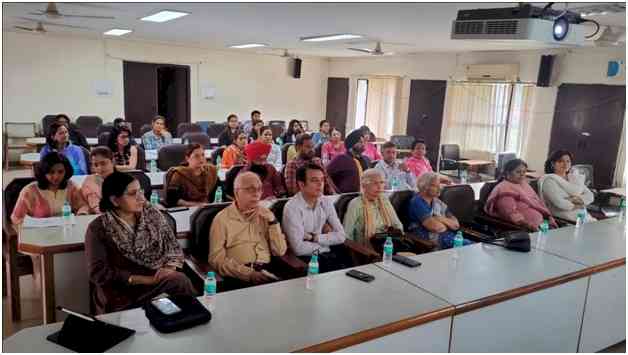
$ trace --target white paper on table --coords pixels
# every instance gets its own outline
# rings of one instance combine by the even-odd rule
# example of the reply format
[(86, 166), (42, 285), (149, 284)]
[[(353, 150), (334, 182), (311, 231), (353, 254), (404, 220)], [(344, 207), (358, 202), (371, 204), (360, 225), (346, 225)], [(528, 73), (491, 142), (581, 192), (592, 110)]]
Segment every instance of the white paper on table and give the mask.
[[(128, 311), (123, 311), (119, 313), (119, 320), (117, 324), (119, 326), (135, 330), (138, 333), (145, 333), (150, 331), (150, 323), (144, 312), (135, 310)], [(106, 322), (109, 322), (105, 319), (102, 319)]]
[[(63, 217), (58, 217), (36, 218), (27, 215), (24, 220), (23, 225), (22, 223), (22, 228), (41, 228), (50, 227), (63, 226), (64, 224)], [(75, 222), (74, 215), (73, 214), (71, 220), (73, 225)]]

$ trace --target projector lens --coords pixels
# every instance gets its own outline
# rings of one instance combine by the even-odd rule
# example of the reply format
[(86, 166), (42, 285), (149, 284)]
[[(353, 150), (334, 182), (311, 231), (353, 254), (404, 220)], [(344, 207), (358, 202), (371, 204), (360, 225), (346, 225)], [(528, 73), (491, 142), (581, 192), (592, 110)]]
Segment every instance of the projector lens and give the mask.
[(553, 26), (553, 38), (557, 41), (562, 41), (567, 35), (569, 28), (569, 23), (566, 19), (565, 17), (560, 17), (555, 20)]

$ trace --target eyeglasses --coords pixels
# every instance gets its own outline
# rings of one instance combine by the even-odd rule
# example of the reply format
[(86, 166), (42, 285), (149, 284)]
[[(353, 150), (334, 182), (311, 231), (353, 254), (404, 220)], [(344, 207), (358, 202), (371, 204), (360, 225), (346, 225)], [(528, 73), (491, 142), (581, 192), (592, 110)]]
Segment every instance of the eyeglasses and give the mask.
[(145, 198), (144, 191), (144, 190), (140, 188), (134, 192), (130, 191), (131, 192), (125, 192), (124, 194), (125, 196), (134, 197), (139, 200)]
[(240, 188), (236, 188), (236, 190), (243, 190), (249, 194), (260, 193), (262, 192), (262, 186), (250, 186), (252, 187)]

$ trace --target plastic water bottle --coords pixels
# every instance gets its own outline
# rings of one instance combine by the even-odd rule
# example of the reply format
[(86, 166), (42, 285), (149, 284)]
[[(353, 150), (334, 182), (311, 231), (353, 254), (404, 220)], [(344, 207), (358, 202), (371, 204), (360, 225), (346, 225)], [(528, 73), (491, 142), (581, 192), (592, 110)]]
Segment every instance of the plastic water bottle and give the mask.
[(150, 204), (153, 206), (157, 206), (159, 203), (159, 196), (156, 191), (154, 191), (151, 193), (150, 200)]
[(460, 171), (460, 176), (461, 184), (466, 184), (468, 180), (468, 174), (466, 169), (464, 169)]
[(546, 235), (548, 233), (549, 229), (549, 223), (547, 219), (545, 219), (540, 226), (540, 231), (542, 235)]
[(308, 270), (306, 280), (306, 288), (309, 289), (313, 289), (314, 287), (314, 278), (319, 272), (318, 254), (312, 254), (310, 261), (308, 265)]
[(72, 214), (71, 207), (68, 201), (66, 200), (62, 208), (63, 230), (64, 237), (65, 236), (69, 236), (72, 226)]
[(206, 276), (204, 280), (204, 300), (207, 305), (209, 310), (212, 311), (215, 309), (215, 298), (217, 291), (217, 283), (214, 271), (209, 271)]
[(461, 231), (458, 231), (455, 236), (453, 242), (453, 248), (458, 248), (463, 247), (464, 243), (464, 240), (463, 235)]
[(389, 266), (392, 264), (393, 248), (393, 244), (392, 239), (391, 237), (387, 237), (383, 247), (383, 262), (384, 266)]
[(221, 203), (222, 201), (222, 188), (219, 186), (218, 186), (215, 193), (215, 198), (214, 202), (217, 203)]
[(151, 160), (150, 163), (150, 172), (152, 173), (156, 173), (157, 171), (157, 164), (155, 160)]
[(394, 192), (395, 191), (399, 190), (399, 180), (397, 176), (393, 176), (391, 180), (391, 188)]
[(221, 170), (222, 160), (220, 156), (221, 155), (218, 155), (216, 160), (216, 164), (218, 172)]
[(585, 208), (581, 208), (577, 213), (577, 215), (575, 227), (578, 228), (582, 226), (585, 222), (585, 217), (586, 219), (587, 212)]
[(625, 221), (626, 219), (626, 203), (625, 198), (622, 198), (620, 204), (620, 209), (618, 219), (619, 223), (621, 223)]

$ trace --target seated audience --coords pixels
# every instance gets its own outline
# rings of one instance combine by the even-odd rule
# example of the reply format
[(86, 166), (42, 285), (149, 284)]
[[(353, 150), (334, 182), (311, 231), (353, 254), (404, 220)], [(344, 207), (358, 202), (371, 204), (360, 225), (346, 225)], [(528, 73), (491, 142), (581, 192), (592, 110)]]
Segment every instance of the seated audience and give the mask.
[[(385, 188), (388, 190), (395, 188), (397, 190), (413, 190), (416, 185), (416, 179), (405, 163), (396, 161), (397, 153), (395, 144), (391, 142), (387, 142), (382, 145), (382, 155), (383, 159), (376, 164), (375, 168), (381, 171), (385, 178), (386, 183)], [(393, 186), (393, 181), (396, 180), (397, 186)]]
[(234, 114), (230, 114), (227, 118), (227, 125), (223, 131), (218, 137), (219, 142), (219, 146), (223, 147), (227, 147), (232, 145), (240, 132), (239, 127), (238, 116)]
[(485, 204), (484, 209), (486, 213), (494, 217), (499, 218), (532, 231), (538, 231), (540, 226), (544, 219), (549, 219), (550, 226), (555, 227), (557, 226), (549, 211), (543, 202), (528, 183), (526, 177), (527, 165), (522, 159), (515, 159), (506, 163), (503, 170), (503, 175), (498, 182), (489, 195)]
[(166, 122), (164, 117), (157, 115), (152, 120), (152, 130), (147, 132), (142, 136), (142, 140), (145, 150), (158, 150), (165, 145), (172, 144), (173, 140), (171, 134), (165, 130), (166, 126)]
[(282, 222), (284, 232), (288, 239), (289, 245), (292, 251), (305, 262), (309, 262), (312, 253), (318, 253), (318, 259), (320, 272), (324, 272), (347, 268), (352, 266), (352, 259), (344, 245), (345, 237), (344, 229), (338, 217), (333, 204), (330, 200), (322, 198), (325, 179), (324, 171), (320, 166), (313, 164), (307, 164), (297, 170), (296, 177), (300, 191), (285, 204)]
[(252, 142), (256, 140), (260, 137), (261, 133), (260, 129), (264, 126), (264, 122), (261, 120), (254, 120), (253, 122), (253, 126), (248, 136), (248, 143)]
[(61, 216), (64, 203), (67, 201), (75, 214), (87, 214), (89, 210), (88, 206), (80, 192), (79, 188), (69, 180), (73, 175), (71, 165), (66, 157), (56, 152), (51, 152), (44, 156), (38, 165), (35, 174), (36, 181), (30, 183), (21, 190), (11, 216), (11, 222), (16, 225), (21, 225), (26, 216), (41, 218), (57, 216)]
[(240, 128), (243, 131), (247, 134), (247, 136), (250, 134), (253, 128), (254, 124), (253, 120), (262, 120), (261, 117), (261, 112), (257, 110), (253, 110), (250, 115), (251, 119), (244, 122)]
[(81, 193), (88, 205), (91, 212), (98, 215), (100, 212), (99, 205), (102, 194), (102, 184), (105, 178), (115, 171), (113, 160), (113, 154), (109, 148), (105, 146), (100, 146), (92, 149), (90, 153), (93, 174), (87, 176), (83, 182), (81, 188)]
[(273, 137), (272, 130), (270, 126), (263, 126), (260, 130), (261, 134), (257, 141), (262, 142), (271, 146), (270, 152), (268, 153), (267, 162), (270, 164), (279, 172), (281, 171), (283, 167), (281, 147), (274, 143)]
[[(595, 200), (593, 194), (585, 185), (585, 177), (571, 170), (573, 156), (569, 151), (563, 150), (557, 150), (551, 154), (545, 164), (545, 175), (540, 178), (538, 184), (540, 197), (542, 198), (553, 216), (574, 222), (576, 221), (578, 212), (584, 209)], [(596, 220), (586, 212), (586, 220)]]
[(327, 142), (322, 145), (321, 152), (321, 159), (326, 167), (335, 157), (346, 153), (345, 143), (342, 140), (342, 136), (341, 132), (334, 128), (331, 131), (331, 136)]
[(88, 174), (88, 168), (85, 153), (81, 147), (73, 144), (69, 141), (69, 133), (68, 129), (64, 124), (57, 122), (53, 122), (50, 126), (48, 134), (46, 138), (46, 144), (40, 152), (40, 160), (51, 152), (57, 152), (66, 157), (71, 165), (73, 175), (84, 175)]
[(159, 210), (147, 204), (139, 182), (129, 175), (121, 172), (114, 172), (107, 177), (103, 183), (100, 207), (102, 214), (89, 224), (85, 238), (85, 252), (89, 280), (94, 285), (91, 300), (97, 314), (113, 312), (142, 306), (151, 299), (163, 293), (173, 296), (180, 294), (195, 295), (196, 292), (188, 278), (180, 271), (183, 267), (184, 255), (172, 228)]
[(285, 133), (281, 136), (282, 142), (282, 144), (291, 143), (295, 143), (296, 141), (297, 135), (304, 133), (305, 133), (299, 121), (295, 119), (294, 119), (289, 122), (288, 127), (288, 128)]
[(403, 232), (403, 226), (388, 198), (383, 195), (385, 181), (381, 172), (375, 169), (368, 169), (361, 175), (361, 195), (353, 199), (349, 204), (346, 211), (343, 224), (346, 236), (350, 239), (370, 247), (370, 239), (374, 234), (386, 231), (390, 226)]
[(83, 147), (89, 150), (89, 146), (85, 137), (71, 122), (69, 117), (65, 114), (57, 114), (55, 121), (64, 124), (69, 131), (69, 140), (72, 144)]
[(330, 125), (329, 121), (325, 120), (321, 120), (319, 124), (319, 132), (316, 132), (312, 134), (312, 138), (315, 145), (316, 148), (317, 146), (325, 144), (328, 140), (329, 142), (330, 130)]
[(271, 148), (272, 147), (268, 144), (256, 141), (249, 144), (244, 148), (248, 163), (240, 172), (240, 174), (247, 171), (250, 171), (258, 175), (258, 176), (262, 182), (263, 189), (261, 199), (268, 199), (284, 197), (286, 192), (281, 174), (270, 164), (266, 160)]
[(258, 176), (250, 171), (237, 176), (234, 183), (235, 201), (217, 214), (210, 227), (210, 246), (208, 262), (223, 278), (223, 287), (229, 289), (270, 282), (274, 279), (266, 273), (270, 273), (278, 277), (282, 276), (282, 265), (270, 256), (283, 256), (287, 249), (287, 244), (279, 223), (272, 212), (259, 204), (262, 192), (262, 184)]
[(375, 141), (375, 136), (367, 126), (363, 126), (360, 128), (363, 132), (363, 140), (364, 150), (363, 154), (367, 157), (372, 161), (377, 161), (382, 159), (381, 155), (376, 146), (373, 142)]
[(334, 183), (339, 193), (356, 192), (360, 191), (360, 181), (362, 173), (369, 168), (370, 162), (369, 158), (362, 154), (364, 150), (363, 135), (363, 131), (359, 129), (350, 133), (344, 141), (347, 152), (334, 158), (327, 166), (327, 171)]
[(244, 132), (240, 131), (236, 136), (235, 141), (228, 147), (224, 151), (222, 157), (222, 168), (227, 170), (236, 165), (246, 165), (246, 158), (244, 152), (244, 148), (246, 144), (247, 140), (247, 136)]
[(187, 207), (202, 206), (207, 204), (212, 201), (211, 195), (215, 188), (218, 180), (216, 167), (208, 163), (204, 155), (204, 147), (197, 143), (192, 143), (187, 145), (185, 153), (185, 161), (182, 166), (174, 167), (169, 173), (171, 176), (166, 187), (166, 201), (169, 206), (183, 206)]
[(297, 169), (309, 163), (312, 163), (321, 167), (325, 173), (324, 193), (327, 195), (331, 195), (336, 193), (335, 186), (327, 174), (324, 170), (322, 162), (319, 157), (315, 157), (314, 146), (313, 142), (309, 134), (300, 134), (295, 144), (298, 154), (296, 158), (286, 164), (285, 173), (285, 183), (288, 191), (288, 195), (291, 196), (295, 194), (300, 190), (296, 180), (296, 173)]
[[(128, 128), (129, 132), (132, 132), (132, 126), (131, 122), (128, 121), (123, 118), (119, 117), (114, 119), (113, 124), (113, 129), (117, 128), (124, 127)], [(139, 144), (135, 141), (136, 140), (131, 138), (129, 142), (131, 145), (135, 145)], [(165, 127), (164, 130), (166, 130)]]
[[(432, 166), (426, 156), (426, 146), (425, 141), (421, 139), (418, 139), (413, 142), (411, 156), (406, 159), (405, 163), (406, 165), (414, 175), (414, 176), (418, 178), (424, 173), (429, 172), (433, 172)], [(443, 175), (439, 175), (440, 182), (444, 184), (450, 184), (451, 180)]]
[[(433, 172), (427, 172), (420, 176), (417, 183), (418, 191), (410, 201), (408, 207), (408, 218), (409, 222), (408, 231), (417, 235), (423, 239), (433, 241), (438, 245), (438, 249), (444, 249), (453, 247), (453, 242), (456, 232), (460, 227), (457, 219), (449, 210), (446, 204), (439, 198), (441, 190), (439, 175)], [(464, 246), (472, 243), (465, 239)]]
[(116, 169), (123, 171), (128, 170), (133, 170), (138, 168), (138, 150), (137, 146), (130, 143), (131, 139), (131, 131), (126, 125), (122, 125), (118, 128), (114, 128), (109, 139), (108, 147), (112, 150)]

